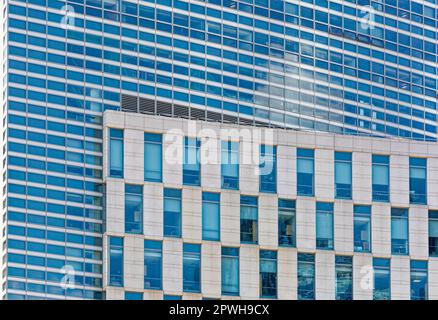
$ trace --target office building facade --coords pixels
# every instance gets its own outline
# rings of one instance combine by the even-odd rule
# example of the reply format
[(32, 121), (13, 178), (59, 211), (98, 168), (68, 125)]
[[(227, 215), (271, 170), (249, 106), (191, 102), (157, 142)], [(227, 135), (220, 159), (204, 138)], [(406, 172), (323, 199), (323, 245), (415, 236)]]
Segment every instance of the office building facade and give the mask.
[[(332, 277), (359, 277), (356, 265), (356, 244), (346, 237), (336, 241), (337, 198), (354, 203), (350, 211), (364, 229), (356, 234), (361, 239), (369, 233), (368, 243), (357, 244), (371, 252), (362, 252), (374, 275), (382, 276), (382, 283), (391, 284), (391, 298), (398, 297), (433, 297), (433, 254), (428, 251), (434, 241), (434, 223), (425, 234), (425, 221), (434, 217), (433, 190), (436, 131), (438, 7), (436, 1), (305, 0), (301, 1), (231, 0), (192, 1), (50, 0), (6, 0), (2, 6), (3, 85), (2, 222), (2, 299), (72, 299), (139, 298), (140, 289), (129, 284), (148, 269), (162, 269), (162, 276), (148, 279), (152, 291), (143, 291), (141, 297), (173, 298), (194, 291), (194, 297), (249, 296), (287, 298), (313, 297), (304, 287), (314, 283), (314, 298), (333, 298)], [(297, 150), (282, 157), (289, 162), (288, 175), (274, 174), (272, 169), (250, 189), (243, 188), (239, 168), (225, 166), (224, 185), (204, 186), (204, 164), (182, 163), (179, 170), (166, 173), (163, 135), (172, 117), (178, 127), (193, 120), (236, 127), (270, 127), (278, 134), (289, 128), (291, 136), (306, 132), (346, 143), (324, 145), (272, 140), (257, 152), (279, 164), (282, 145)], [(191, 231), (184, 231), (184, 211), (180, 228), (172, 224), (174, 206), (191, 200), (193, 213), (203, 206), (217, 212), (224, 203), (222, 190), (240, 190), (240, 196), (228, 195), (235, 206), (240, 207), (247, 219), (222, 224), (219, 230), (214, 229), (214, 218), (204, 221), (211, 226), (199, 238), (199, 221), (193, 216)], [(352, 167), (352, 183), (348, 186), (348, 174), (339, 174), (333, 183), (328, 176), (318, 177), (316, 165), (311, 180), (310, 165), (322, 148), (336, 168)], [(169, 199), (170, 212), (163, 221), (147, 221), (149, 188), (163, 192), (153, 200)], [(263, 238), (264, 221), (254, 218), (278, 210), (286, 235)], [(307, 210), (317, 215), (305, 223), (309, 230), (326, 235), (332, 218), (334, 239), (300, 239), (298, 217)], [(403, 183), (376, 184), (375, 190), (368, 187), (370, 175), (354, 180), (354, 169), (359, 167), (376, 169), (376, 176), (386, 181), (398, 177)], [(240, 273), (236, 292), (236, 277), (229, 274), (217, 284), (218, 268), (223, 265), (247, 269), (244, 260), (252, 268), (251, 283)], [(238, 233), (242, 237), (223, 246), (222, 226), (237, 228), (228, 234), (232, 240)], [(147, 150), (155, 154), (161, 150), (162, 162), (149, 162), (139, 150)], [(374, 229), (374, 212), (385, 212), (385, 227)], [(195, 150), (203, 149), (195, 134), (182, 141)], [(207, 275), (184, 282), (184, 271), (199, 270)], [(429, 284), (417, 290), (423, 294), (407, 294), (407, 284)], [(239, 145), (231, 142), (221, 147), (236, 157)], [(133, 151), (128, 133), (134, 134), (143, 147)], [(273, 288), (273, 283), (286, 275), (288, 288)], [(388, 220), (399, 237), (392, 249)], [(189, 265), (185, 268), (157, 268), (161, 257), (162, 264)], [(293, 186), (295, 174), (307, 181), (301, 188)], [(175, 279), (175, 287), (166, 288), (166, 271)], [(156, 128), (143, 126), (152, 118), (164, 123)], [(280, 179), (292, 189), (280, 197)], [(111, 263), (124, 267), (119, 275), (111, 273)], [(353, 297), (371, 297), (353, 286)], [(328, 273), (323, 275), (318, 260), (326, 261)], [(202, 263), (206, 255), (216, 256), (209, 266)], [(381, 142), (398, 148), (372, 149)], [(125, 200), (114, 205), (115, 189)], [(137, 250), (150, 265), (139, 263)], [(313, 200), (314, 204), (300, 204), (300, 198)], [(327, 192), (319, 199), (318, 184)], [(385, 179), (384, 168), (395, 167)], [(374, 202), (387, 204), (385, 208), (374, 208)], [(124, 120), (130, 114), (141, 122)], [(263, 198), (265, 193), (273, 197), (266, 204)], [(357, 151), (369, 155), (355, 159)], [(403, 280), (390, 276), (399, 271)], [(413, 177), (410, 181), (405, 174), (406, 167)], [(129, 177), (135, 171), (138, 176), (132, 182)], [(290, 224), (296, 214), (295, 230)], [(416, 227), (416, 213), (422, 227)], [(348, 291), (338, 297), (350, 298)], [(281, 270), (290, 264), (290, 273)]]

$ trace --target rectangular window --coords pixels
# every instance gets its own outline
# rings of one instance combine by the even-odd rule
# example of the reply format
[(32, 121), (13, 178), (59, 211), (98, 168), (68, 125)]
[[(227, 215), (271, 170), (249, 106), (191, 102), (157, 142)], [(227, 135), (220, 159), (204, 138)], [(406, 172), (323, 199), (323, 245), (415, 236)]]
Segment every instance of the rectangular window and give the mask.
[(126, 184), (125, 187), (125, 233), (143, 234), (143, 186), (139, 185), (132, 185)]
[(297, 194), (301, 196), (314, 196), (314, 150), (310, 149), (297, 149)]
[(277, 298), (277, 252), (269, 250), (260, 250), (260, 294), (261, 298)]
[(296, 205), (294, 200), (278, 199), (278, 226), (279, 246), (283, 246), (296, 247)]
[(218, 193), (202, 192), (202, 236), (203, 240), (220, 241), (220, 194)]
[(355, 205), (354, 208), (354, 252), (371, 252), (371, 206), (363, 205)]
[(408, 255), (409, 249), (409, 237), (408, 214), (408, 209), (402, 208), (391, 208), (391, 250), (392, 254), (399, 255)]
[(146, 181), (161, 182), (162, 180), (162, 134), (144, 133), (144, 180)]
[(333, 234), (334, 232), (333, 209), (333, 203), (317, 202), (316, 205), (316, 245), (317, 249), (333, 250), (334, 246), (334, 238)]
[(239, 190), (239, 156), (238, 149), (239, 145), (238, 142), (222, 141), (221, 144), (221, 181), (223, 189), (228, 189)]
[(373, 267), (374, 283), (373, 300), (390, 300), (390, 259), (378, 258), (373, 258)]
[(124, 163), (123, 159), (124, 155), (123, 136), (123, 130), (115, 129), (109, 129), (110, 138), (109, 149), (109, 173), (110, 177), (123, 178), (123, 171)]
[(353, 300), (353, 266), (352, 261), (353, 257), (349, 256), (335, 256), (335, 264), (336, 286), (336, 300)]
[(437, 257), (438, 255), (438, 211), (433, 210), (429, 210), (429, 255), (432, 257)]
[(109, 272), (109, 286), (123, 287), (123, 238), (119, 237), (109, 237), (109, 264), (108, 268)]
[(126, 291), (125, 294), (125, 300), (143, 300), (143, 293), (139, 292), (132, 292)]
[(144, 288), (149, 289), (162, 290), (162, 244), (160, 241), (146, 240), (144, 242)]
[(200, 158), (200, 140), (194, 138), (184, 137), (184, 152), (183, 175), (183, 184), (185, 185), (200, 186), (201, 173)]
[(348, 152), (335, 152), (335, 197), (339, 199), (351, 199), (352, 195), (352, 153)]
[(221, 279), (222, 295), (239, 296), (239, 248), (232, 248), (222, 247), (221, 273)]
[(410, 274), (411, 300), (428, 300), (428, 262), (426, 261), (415, 260), (411, 260), (410, 265)]
[(201, 246), (198, 244), (192, 244), (184, 243), (183, 246), (183, 292), (193, 292), (198, 293), (200, 292), (201, 272)]
[(297, 300), (315, 300), (315, 256), (312, 254), (298, 253), (297, 274)]
[(389, 156), (383, 155), (372, 155), (372, 197), (373, 201), (388, 202), (390, 197), (389, 176), (390, 172), (389, 161)]
[(427, 176), (426, 170), (427, 164), (427, 159), (423, 158), (410, 158), (409, 161), (410, 169), (409, 167), (410, 181), (410, 203), (415, 204), (426, 204), (427, 190), (426, 182)]
[(240, 238), (241, 242), (246, 243), (250, 243), (257, 244), (258, 240), (258, 201), (257, 197), (241, 195), (240, 202)]
[(276, 146), (266, 145), (260, 145), (259, 173), (259, 186), (260, 192), (276, 193), (276, 156), (277, 150)]
[(164, 215), (163, 219), (164, 225), (164, 236), (171, 237), (181, 237), (181, 225), (182, 221), (181, 216), (181, 190), (177, 189), (164, 188)]

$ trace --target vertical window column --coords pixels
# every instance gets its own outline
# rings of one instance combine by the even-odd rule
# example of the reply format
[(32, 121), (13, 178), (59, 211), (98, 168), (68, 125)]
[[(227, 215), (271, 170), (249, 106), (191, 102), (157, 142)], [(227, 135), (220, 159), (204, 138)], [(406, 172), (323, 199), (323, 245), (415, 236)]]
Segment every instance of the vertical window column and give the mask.
[(314, 196), (314, 150), (310, 149), (297, 149), (297, 194), (300, 196)]
[(410, 195), (410, 203), (415, 204), (426, 204), (427, 202), (427, 159), (423, 158), (410, 158), (409, 161), (410, 169), (409, 167)]
[(124, 154), (123, 130), (117, 129), (111, 129), (110, 127), (109, 132), (110, 139), (109, 140), (109, 176), (117, 178), (123, 178), (123, 174), (124, 160), (123, 162)]
[(177, 238), (181, 237), (182, 221), (181, 212), (182, 208), (181, 201), (181, 189), (174, 189), (164, 188), (164, 202), (163, 207), (164, 211), (163, 224), (163, 232), (164, 236)]
[(125, 187), (125, 233), (143, 234), (143, 186), (139, 185), (132, 185), (126, 184)]
[(349, 256), (335, 256), (335, 265), (336, 287), (336, 300), (353, 300), (353, 257)]
[(222, 141), (221, 144), (221, 184), (223, 189), (228, 189), (239, 190), (239, 154), (238, 150), (239, 146), (238, 142)]
[(361, 205), (355, 205), (354, 208), (354, 252), (371, 252), (371, 206)]
[(415, 260), (411, 260), (410, 267), (410, 274), (411, 300), (428, 300), (428, 262), (426, 261)]
[(218, 193), (202, 192), (202, 236), (203, 240), (220, 241), (220, 194)]
[(349, 152), (335, 152), (335, 197), (339, 199), (352, 199), (352, 154)]
[(183, 291), (186, 292), (200, 293), (201, 285), (201, 246), (198, 244), (192, 244), (184, 243), (183, 246)]
[(144, 181), (162, 182), (162, 135), (160, 134), (148, 133), (144, 133)]
[(260, 250), (260, 294), (261, 298), (277, 298), (277, 252), (269, 250)]
[(109, 250), (108, 255), (109, 257), (108, 261), (109, 267), (108, 265), (109, 275), (109, 286), (123, 287), (123, 238), (119, 237), (109, 237), (108, 242), (109, 240)]
[(257, 244), (258, 242), (258, 201), (257, 197), (250, 196), (246, 196), (242, 195), (240, 199), (240, 239), (242, 243), (246, 243)]
[(333, 250), (334, 246), (334, 228), (333, 207), (333, 203), (317, 202), (316, 205), (316, 248), (319, 249)]
[(221, 281), (222, 295), (237, 296), (239, 295), (239, 248), (232, 248), (222, 247), (221, 272)]
[(409, 249), (409, 230), (408, 213), (408, 209), (400, 208), (391, 208), (391, 250), (392, 254), (399, 255), (408, 255)]
[(298, 253), (297, 274), (297, 300), (315, 300), (315, 258), (314, 254)]
[(429, 255), (432, 257), (437, 257), (438, 255), (438, 211), (433, 210), (429, 210)]
[(146, 240), (144, 242), (144, 288), (147, 289), (162, 290), (162, 244), (160, 241)]
[(279, 246), (283, 246), (296, 247), (296, 204), (294, 200), (278, 199), (278, 236)]
[(390, 277), (390, 259), (378, 258), (373, 258), (373, 265), (374, 285), (373, 300), (390, 300), (390, 282), (391, 284)]
[(183, 174), (183, 184), (185, 185), (200, 186), (201, 175), (200, 156), (200, 140), (193, 138), (185, 137), (184, 142), (184, 151)]
[(383, 155), (372, 155), (372, 197), (373, 201), (389, 202), (390, 196), (390, 179), (389, 156)]
[(259, 173), (259, 188), (260, 192), (276, 193), (277, 189), (276, 184), (277, 186), (276, 179), (277, 174), (276, 161), (276, 156), (277, 150), (276, 146), (266, 145), (260, 145)]

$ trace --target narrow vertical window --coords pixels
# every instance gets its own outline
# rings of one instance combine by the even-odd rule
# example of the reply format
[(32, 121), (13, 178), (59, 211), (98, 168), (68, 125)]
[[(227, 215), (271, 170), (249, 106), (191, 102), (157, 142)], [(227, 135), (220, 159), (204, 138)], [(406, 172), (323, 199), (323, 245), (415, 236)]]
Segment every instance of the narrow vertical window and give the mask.
[(258, 244), (258, 201), (257, 197), (249, 196), (244, 196), (242, 195), (240, 199), (240, 209), (241, 213), (240, 228), (240, 234), (241, 242), (245, 243), (249, 243)]
[(432, 257), (437, 257), (438, 255), (438, 211), (433, 210), (429, 210), (429, 255)]
[(146, 240), (144, 242), (144, 288), (147, 289), (162, 290), (162, 244), (160, 241)]
[(298, 252), (297, 275), (297, 300), (315, 300), (315, 257), (313, 254), (299, 253)]
[(162, 134), (144, 133), (144, 180), (147, 181), (162, 182)]
[(352, 261), (353, 257), (349, 256), (335, 256), (335, 265), (336, 287), (336, 300), (353, 300), (353, 266)]
[(277, 150), (276, 146), (266, 145), (260, 145), (259, 183), (260, 192), (275, 193), (277, 189), (276, 186), (276, 178), (277, 174), (276, 161), (276, 154)]
[(390, 190), (389, 183), (390, 179), (389, 176), (390, 172), (389, 165), (389, 156), (383, 155), (372, 155), (372, 197), (373, 201), (385, 202), (389, 202), (390, 196)]
[(185, 137), (184, 142), (184, 152), (183, 175), (183, 184), (185, 185), (200, 186), (201, 173), (200, 158), (200, 140), (193, 138)]
[(222, 247), (221, 275), (222, 289), (222, 295), (237, 296), (239, 295), (239, 248), (232, 248)]
[(123, 287), (123, 238), (119, 237), (109, 237), (109, 261), (108, 259), (109, 264), (108, 268), (109, 272), (109, 286)]
[(426, 169), (427, 163), (427, 159), (423, 158), (410, 158), (409, 161), (410, 167), (409, 171), (410, 177), (410, 203), (415, 204), (426, 204), (427, 192), (427, 182), (426, 180), (427, 176)]
[(352, 154), (349, 152), (335, 152), (335, 197), (339, 199), (351, 199), (352, 195)]
[(428, 300), (428, 262), (426, 261), (415, 260), (411, 260), (410, 267), (410, 274), (411, 300)]
[(278, 199), (278, 228), (279, 246), (283, 246), (296, 247), (296, 209), (295, 200)]
[(183, 246), (183, 292), (191, 292), (198, 293), (200, 292), (201, 272), (201, 246), (197, 244), (192, 244), (184, 243)]
[(171, 237), (181, 237), (181, 190), (177, 189), (164, 188), (164, 215), (163, 219), (164, 229), (164, 236)]
[(126, 184), (125, 187), (125, 233), (143, 234), (143, 186), (139, 185), (132, 185)]
[(297, 149), (297, 194), (303, 196), (314, 196), (314, 150), (308, 149)]
[(202, 192), (202, 234), (203, 240), (220, 241), (220, 194), (218, 193)]
[(408, 209), (400, 208), (391, 208), (391, 250), (392, 254), (399, 255), (408, 255), (409, 249), (409, 237), (408, 214)]
[(333, 207), (333, 203), (317, 202), (316, 205), (316, 245), (317, 249), (333, 250), (334, 246), (334, 239), (333, 235), (334, 231)]
[(371, 252), (371, 206), (361, 205), (355, 205), (354, 208), (354, 252)]
[(222, 141), (221, 144), (221, 181), (223, 189), (231, 189), (235, 190), (239, 189), (239, 165), (238, 142)]
[(277, 252), (269, 250), (260, 250), (260, 294), (261, 298), (277, 298)]
[(373, 300), (390, 300), (390, 259), (378, 258), (373, 258), (373, 265), (374, 285)]
[(110, 177), (123, 178), (123, 165), (124, 167), (123, 159), (124, 155), (123, 138), (123, 130), (115, 129), (109, 129), (110, 138), (109, 147), (109, 173)]

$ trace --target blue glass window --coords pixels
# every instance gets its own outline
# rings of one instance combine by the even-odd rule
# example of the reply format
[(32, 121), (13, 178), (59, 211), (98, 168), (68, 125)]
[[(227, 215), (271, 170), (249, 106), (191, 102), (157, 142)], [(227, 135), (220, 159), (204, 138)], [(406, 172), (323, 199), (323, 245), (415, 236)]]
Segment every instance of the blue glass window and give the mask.
[(316, 205), (316, 248), (319, 249), (333, 250), (334, 246), (334, 238), (333, 234), (334, 230), (333, 211), (333, 203), (317, 202)]
[(201, 270), (201, 246), (197, 244), (190, 244), (184, 243), (183, 246), (183, 292), (193, 292), (197, 293), (200, 292)]
[(347, 256), (335, 256), (335, 265), (336, 287), (336, 300), (353, 300), (353, 262), (352, 264), (353, 257)]
[(109, 267), (108, 265), (109, 273), (109, 285), (112, 286), (123, 287), (123, 238), (117, 237), (109, 237)]
[(200, 186), (201, 173), (200, 160), (200, 140), (193, 138), (185, 137), (184, 142), (184, 152), (183, 175), (183, 184), (186, 185)]
[(260, 250), (260, 298), (277, 298), (277, 252), (269, 250)]
[(314, 196), (314, 150), (310, 149), (297, 149), (297, 194), (303, 196)]
[(415, 260), (411, 260), (410, 265), (410, 274), (411, 300), (428, 300), (428, 262), (426, 261)]
[(181, 190), (177, 189), (173, 189), (165, 188), (164, 191), (164, 236), (173, 237), (181, 237), (181, 226), (182, 222), (181, 211)]
[(354, 208), (354, 252), (371, 252), (371, 206), (359, 205), (355, 205)]
[(203, 192), (202, 197), (202, 236), (203, 240), (220, 241), (220, 194), (217, 193)]
[(410, 203), (415, 204), (426, 204), (427, 192), (427, 180), (426, 182), (427, 174), (426, 169), (427, 163), (427, 159), (423, 158), (410, 158), (409, 161), (410, 169), (409, 167), (410, 179)]
[(276, 177), (277, 173), (276, 166), (276, 156), (277, 150), (276, 146), (266, 145), (260, 145), (260, 160), (259, 169), (260, 179), (259, 184), (260, 192), (276, 193)]
[(240, 238), (241, 242), (245, 243), (249, 243), (258, 244), (258, 201), (257, 197), (241, 195), (240, 202)]
[(315, 300), (315, 256), (312, 254), (302, 253), (298, 253), (297, 274), (297, 300)]
[(125, 294), (125, 300), (143, 300), (143, 293), (139, 292), (132, 292), (126, 291)]
[(296, 247), (296, 205), (294, 200), (278, 199), (278, 236), (279, 246), (283, 246)]
[(352, 195), (352, 154), (349, 152), (335, 152), (335, 197), (339, 199), (351, 199)]
[(163, 300), (182, 300), (182, 297), (178, 295), (164, 295), (163, 298)]
[(109, 175), (112, 177), (123, 178), (123, 168), (124, 164), (123, 159), (124, 150), (123, 143), (123, 130), (115, 129), (109, 129), (110, 135), (109, 158), (109, 166), (110, 170)]
[(390, 174), (389, 165), (389, 156), (381, 155), (372, 155), (372, 197), (373, 201), (389, 202), (390, 189), (389, 188), (390, 184), (389, 183), (389, 172)]
[(237, 190), (239, 187), (239, 156), (238, 149), (239, 145), (237, 142), (225, 141), (221, 141), (221, 183), (223, 189), (232, 189)]
[(144, 242), (144, 288), (149, 289), (162, 290), (162, 244), (160, 241), (146, 240)]
[(132, 185), (126, 184), (125, 187), (125, 233), (143, 234), (143, 186), (137, 185)]
[(373, 300), (390, 300), (390, 291), (391, 293), (390, 286), (390, 259), (378, 258), (373, 258), (373, 265), (374, 285)]
[(162, 134), (144, 133), (144, 180), (147, 181), (162, 182)]
[(438, 255), (438, 211), (434, 210), (429, 210), (429, 255), (433, 257), (437, 257)]
[(408, 209), (400, 208), (391, 208), (391, 250), (392, 254), (399, 255), (408, 255), (409, 251), (409, 237), (408, 214)]
[(232, 248), (222, 247), (221, 273), (221, 279), (222, 295), (239, 296), (239, 248)]

